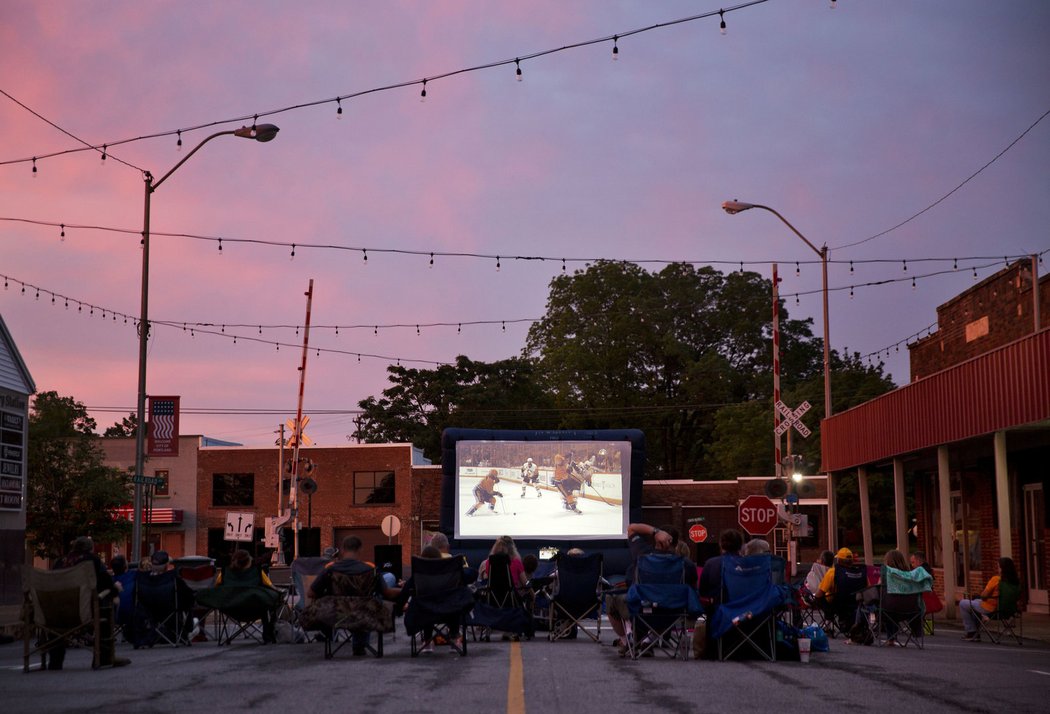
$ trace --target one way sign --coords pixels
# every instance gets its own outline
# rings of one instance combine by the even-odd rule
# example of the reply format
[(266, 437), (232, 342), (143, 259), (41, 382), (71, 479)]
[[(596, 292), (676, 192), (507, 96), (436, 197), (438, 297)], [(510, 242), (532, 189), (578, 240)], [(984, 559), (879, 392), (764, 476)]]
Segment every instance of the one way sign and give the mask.
[(255, 514), (252, 512), (243, 513), (233, 512), (228, 512), (226, 518), (226, 524), (224, 540), (229, 541), (236, 541), (251, 542), (253, 539)]

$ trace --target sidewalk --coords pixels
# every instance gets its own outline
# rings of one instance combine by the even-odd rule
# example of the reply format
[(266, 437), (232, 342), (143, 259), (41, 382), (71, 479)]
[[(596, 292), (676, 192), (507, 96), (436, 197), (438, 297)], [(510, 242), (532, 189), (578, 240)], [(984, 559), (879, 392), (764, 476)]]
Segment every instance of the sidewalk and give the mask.
[[(1022, 617), (1022, 629), (1020, 633), (1024, 639), (1035, 640), (1050, 644), (1050, 615), (1025, 612)], [(962, 632), (962, 624), (960, 619), (936, 619), (936, 629), (944, 628)]]

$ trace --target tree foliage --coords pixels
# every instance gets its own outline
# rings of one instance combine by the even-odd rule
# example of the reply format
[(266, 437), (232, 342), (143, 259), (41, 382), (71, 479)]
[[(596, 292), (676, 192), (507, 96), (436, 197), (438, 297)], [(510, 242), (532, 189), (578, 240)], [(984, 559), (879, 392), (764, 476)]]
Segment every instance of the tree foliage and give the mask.
[(130, 524), (114, 519), (114, 509), (129, 502), (130, 494), (127, 474), (103, 464), (104, 455), (95, 433), (96, 423), (88, 414), (83, 404), (51, 391), (38, 394), (34, 399), (30, 416), (28, 441), (27, 538), (39, 557), (53, 558), (65, 553), (71, 540), (80, 535), (90, 535), (99, 543), (111, 542), (125, 536)]
[(442, 365), (434, 369), (416, 369), (393, 365), (387, 367), (391, 386), (383, 391), (381, 398), (369, 397), (358, 404), (363, 410), (355, 436), (367, 442), (409, 442), (423, 449), (425, 455), (436, 462), (440, 459), (440, 436), (444, 427), (467, 426), (478, 428), (531, 428), (537, 425), (536, 413), (551, 403), (537, 385), (532, 364), (525, 360), (513, 358), (490, 363), (476, 362), (460, 355), (454, 365)]
[(103, 434), (103, 438), (120, 437), (132, 437), (136, 436), (138, 421), (136, 412), (131, 412), (119, 422), (116, 422), (105, 430)]
[[(429, 370), (389, 367), (391, 385), (379, 400), (371, 397), (360, 403), (365, 412), (359, 434), (369, 441), (412, 441), (436, 459), (441, 430), (446, 426), (564, 429), (641, 428), (647, 436), (648, 478), (726, 478), (773, 473), (772, 414), (772, 282), (753, 272), (728, 272), (678, 262), (653, 273), (635, 264), (601, 261), (568, 275), (556, 276), (550, 283), (546, 314), (530, 328), (521, 358), (488, 364), (460, 356), (455, 365)], [(782, 393), (786, 403), (796, 404), (807, 398), (813, 406), (806, 420), (812, 429), (823, 415), (822, 342), (812, 334), (812, 321), (794, 319), (780, 302)], [(832, 352), (834, 406), (837, 412), (893, 388), (880, 366), (865, 369), (856, 356), (844, 358)], [(793, 452), (804, 454), (814, 467), (819, 468), (819, 429)]]

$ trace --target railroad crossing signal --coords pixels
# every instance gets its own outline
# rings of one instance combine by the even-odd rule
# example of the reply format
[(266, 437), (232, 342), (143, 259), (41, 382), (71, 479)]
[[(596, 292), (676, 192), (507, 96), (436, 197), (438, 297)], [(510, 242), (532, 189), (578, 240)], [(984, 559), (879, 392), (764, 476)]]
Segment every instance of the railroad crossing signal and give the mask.
[(777, 401), (775, 405), (777, 410), (784, 419), (776, 426), (775, 433), (777, 436), (781, 435), (793, 426), (804, 439), (812, 433), (800, 419), (810, 408), (809, 401), (804, 401), (797, 409), (793, 410), (781, 401)]

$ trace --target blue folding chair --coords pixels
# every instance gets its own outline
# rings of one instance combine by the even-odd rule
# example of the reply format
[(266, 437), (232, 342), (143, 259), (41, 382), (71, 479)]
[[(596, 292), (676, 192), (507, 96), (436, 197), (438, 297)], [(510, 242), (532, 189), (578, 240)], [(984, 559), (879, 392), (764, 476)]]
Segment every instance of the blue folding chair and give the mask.
[(688, 658), (689, 647), (688, 626), (702, 611), (697, 590), (685, 582), (685, 561), (681, 556), (653, 552), (638, 559), (635, 581), (628, 590), (626, 597), (627, 607), (632, 616), (633, 637), (628, 638), (628, 655), (633, 659), (660, 651), (673, 658)]
[(719, 661), (724, 661), (742, 650), (755, 654), (770, 662), (776, 661), (776, 611), (789, 601), (785, 587), (773, 585), (770, 554), (743, 556), (722, 555), (722, 576), (723, 600), (709, 624), (710, 636), (717, 641)]

